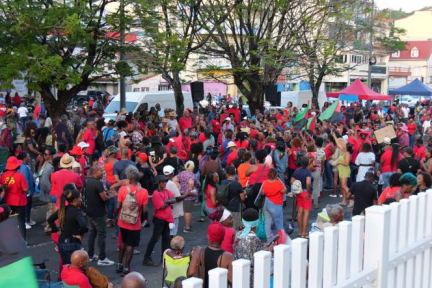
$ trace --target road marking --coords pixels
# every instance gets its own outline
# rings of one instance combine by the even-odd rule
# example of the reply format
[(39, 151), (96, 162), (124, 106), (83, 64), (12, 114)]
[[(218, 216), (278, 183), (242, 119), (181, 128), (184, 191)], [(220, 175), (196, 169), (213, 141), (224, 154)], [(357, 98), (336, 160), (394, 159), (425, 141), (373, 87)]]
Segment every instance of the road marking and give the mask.
[(54, 243), (53, 241), (48, 241), (50, 242), (46, 242), (34, 245), (29, 246), (28, 249), (36, 248), (44, 246), (51, 244), (55, 244)]

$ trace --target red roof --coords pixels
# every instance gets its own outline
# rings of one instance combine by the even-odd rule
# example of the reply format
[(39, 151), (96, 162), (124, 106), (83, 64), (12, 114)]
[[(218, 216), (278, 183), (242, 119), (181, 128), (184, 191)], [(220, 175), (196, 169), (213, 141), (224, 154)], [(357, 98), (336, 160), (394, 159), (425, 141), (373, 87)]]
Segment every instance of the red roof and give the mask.
[(360, 101), (361, 100), (391, 100), (392, 98), (391, 96), (387, 95), (383, 95), (376, 92), (370, 89), (362, 83), (360, 79), (358, 77), (350, 86), (337, 92), (330, 93), (326, 93), (328, 97), (332, 97), (336, 98), (340, 96), (341, 94), (348, 95), (357, 95)]
[[(125, 42), (135, 42), (137, 39), (137, 35), (129, 33), (126, 33), (125, 36)], [(110, 37), (120, 41), (120, 33), (116, 32), (108, 32), (108, 37)]]
[[(407, 41), (406, 50), (400, 51), (400, 57), (393, 57), (393, 54), (390, 55), (390, 59), (393, 60), (428, 60), (430, 57), (432, 53), (432, 40), (428, 40), (424, 41)], [(419, 51), (419, 56), (417, 57), (411, 57), (411, 51), (415, 46)]]

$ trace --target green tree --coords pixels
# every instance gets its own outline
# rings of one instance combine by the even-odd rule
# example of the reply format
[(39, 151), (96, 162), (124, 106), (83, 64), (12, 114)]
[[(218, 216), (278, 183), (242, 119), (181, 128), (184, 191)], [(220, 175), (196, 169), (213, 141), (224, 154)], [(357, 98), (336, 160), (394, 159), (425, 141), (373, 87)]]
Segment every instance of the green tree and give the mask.
[[(142, 51), (134, 61), (137, 66), (146, 70), (161, 74), (163, 78), (170, 84), (174, 92), (176, 103), (177, 113), (182, 116), (184, 109), (184, 97), (182, 91), (182, 82), (180, 77), (180, 73), (186, 71), (186, 64), (192, 54), (201, 48), (208, 40), (214, 29), (208, 26), (207, 19), (208, 15), (203, 7), (207, 1), (201, 0), (136, 0), (135, 5), (134, 12), (145, 35), (142, 45)], [(214, 16), (216, 23), (221, 23), (227, 16), (236, 2), (232, 2), (225, 11), (220, 10)], [(201, 37), (202, 31), (211, 31), (205, 37)]]
[[(264, 96), (263, 85), (274, 84), (284, 68), (291, 65), (298, 59), (295, 51), (298, 29), (309, 23), (311, 18), (322, 10), (327, 1), (275, 0), (249, 0), (237, 5), (222, 24), (218, 25), (212, 17), (207, 20), (216, 30), (211, 36), (211, 40), (204, 46), (203, 53), (210, 57), (216, 56), (227, 59), (230, 63), (234, 82), (242, 94), (248, 101), (251, 111), (263, 108)], [(208, 3), (206, 10), (213, 11), (227, 10), (230, 1), (224, 0), (213, 0)], [(209, 12), (209, 15), (217, 14)]]
[[(28, 83), (29, 88), (40, 92), (46, 107), (53, 117), (65, 113), (65, 108), (79, 91), (86, 90), (95, 80), (108, 77), (117, 78), (119, 73), (130, 74), (130, 69), (118, 61), (117, 53), (122, 49), (126, 51), (132, 48), (127, 45), (121, 46), (119, 40), (120, 12), (116, 11), (106, 14), (107, 5), (115, 3), (115, 0), (86, 1), (80, 0), (66, 1), (35, 0), (31, 1), (19, 0), (12, 1), (0, 1), (1, 16), (0, 21), (0, 79), (6, 87), (14, 79), (23, 77)], [(123, 17), (125, 25), (129, 25), (133, 19), (129, 16)], [(104, 68), (108, 66), (120, 67), (110, 71)], [(57, 90), (57, 100), (54, 96), (53, 90)]]

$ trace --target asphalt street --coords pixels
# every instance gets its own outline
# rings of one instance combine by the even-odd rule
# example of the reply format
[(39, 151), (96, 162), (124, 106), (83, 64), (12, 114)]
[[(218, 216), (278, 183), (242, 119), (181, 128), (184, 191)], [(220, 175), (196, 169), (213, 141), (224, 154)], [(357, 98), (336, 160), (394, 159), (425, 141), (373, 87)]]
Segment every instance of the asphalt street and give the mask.
[[(42, 203), (35, 200), (36, 204), (32, 211), (32, 219), (38, 223), (27, 231), (27, 237), (29, 244), (29, 252), (33, 259), (34, 263), (39, 263), (45, 260), (49, 260), (46, 264), (50, 271), (51, 279), (57, 281), (58, 277), (59, 254), (54, 250), (55, 246), (50, 236), (45, 234), (41, 225), (45, 220), (46, 206), (41, 206)], [(150, 287), (162, 287), (162, 266), (154, 267), (143, 266), (142, 262), (146, 248), (152, 233), (153, 226), (141, 229), (141, 240), (140, 244), (137, 248), (141, 253), (133, 256), (131, 267), (133, 270), (143, 274), (148, 281)], [(206, 229), (209, 223), (209, 220), (203, 223), (197, 222), (200, 206), (195, 206), (194, 209), (192, 224), (193, 233), (183, 233), (184, 221), (180, 219), (179, 235), (184, 237), (186, 243), (185, 252), (189, 251), (196, 246), (205, 246), (207, 242)], [(107, 257), (111, 260), (118, 262), (117, 241), (111, 237), (116, 233), (114, 228), (107, 228), (106, 251)], [(341, 198), (332, 198), (327, 195), (329, 191), (325, 191), (323, 196), (320, 198), (319, 209), (312, 209), (309, 222), (310, 224), (315, 221), (319, 212), (328, 204), (332, 204), (340, 202)], [(122, 277), (115, 272), (115, 265), (107, 267), (97, 267), (101, 272), (108, 277), (115, 287), (120, 287)], [(284, 215), (285, 221), (291, 220), (292, 202), (292, 198), (288, 198), (286, 207), (284, 209)], [(155, 247), (152, 258), (155, 262), (161, 256), (161, 241), (159, 241)], [(351, 210), (345, 207), (345, 220), (351, 220)], [(297, 226), (295, 222), (294, 227), (295, 230), (291, 236), (293, 238), (297, 237)], [(153, 208), (149, 200), (149, 215), (153, 215)], [(87, 244), (87, 236), (84, 239), (84, 248), (88, 247)], [(88, 266), (97, 266), (95, 262), (91, 262)], [(98, 253), (97, 243), (95, 253)]]

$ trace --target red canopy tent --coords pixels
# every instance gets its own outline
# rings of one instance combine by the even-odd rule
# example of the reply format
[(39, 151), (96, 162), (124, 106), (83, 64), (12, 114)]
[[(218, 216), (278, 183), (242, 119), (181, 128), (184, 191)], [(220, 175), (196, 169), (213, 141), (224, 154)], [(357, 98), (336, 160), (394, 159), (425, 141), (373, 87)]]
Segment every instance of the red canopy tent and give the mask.
[(326, 93), (327, 97), (331, 97), (336, 98), (343, 94), (344, 95), (357, 95), (359, 100), (391, 100), (393, 96), (378, 94), (380, 93), (375, 92), (362, 83), (360, 79), (358, 77), (350, 86), (344, 89), (337, 92), (330, 93)]

